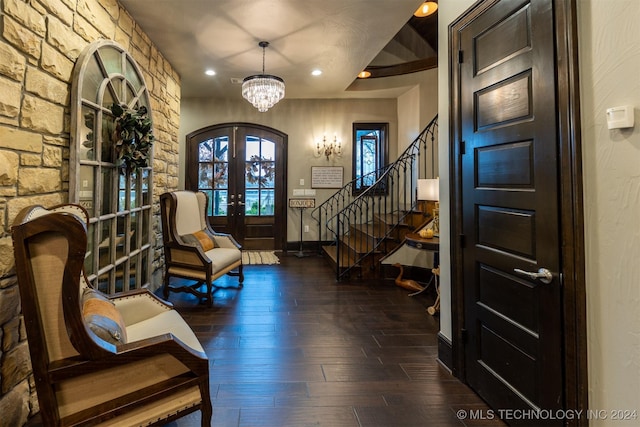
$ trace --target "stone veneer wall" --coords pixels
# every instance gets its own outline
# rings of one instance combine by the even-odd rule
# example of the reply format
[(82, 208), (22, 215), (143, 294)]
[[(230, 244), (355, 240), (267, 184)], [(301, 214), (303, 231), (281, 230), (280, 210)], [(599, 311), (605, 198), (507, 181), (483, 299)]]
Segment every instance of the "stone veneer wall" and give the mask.
[[(10, 227), (16, 215), (24, 206), (39, 204), (50, 206), (68, 201), (70, 137), (70, 98), (72, 71), (77, 58), (86, 45), (98, 39), (112, 39), (130, 52), (142, 70), (150, 92), (156, 142), (154, 148), (154, 201), (164, 191), (176, 189), (178, 185), (178, 141), (180, 86), (179, 76), (126, 11), (114, 0), (0, 0), (0, 308), (0, 426), (21, 426), (39, 410), (31, 368), (15, 273)], [(156, 201), (154, 222), (156, 241), (154, 263), (156, 283), (162, 263), (158, 208)]]

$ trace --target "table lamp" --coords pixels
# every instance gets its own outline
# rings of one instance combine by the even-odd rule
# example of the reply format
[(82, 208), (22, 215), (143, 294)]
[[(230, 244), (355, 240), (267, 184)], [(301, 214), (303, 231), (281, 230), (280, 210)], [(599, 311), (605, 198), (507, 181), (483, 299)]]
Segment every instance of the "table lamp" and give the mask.
[(435, 201), (435, 207), (433, 210), (433, 223), (432, 228), (435, 236), (438, 236), (439, 232), (439, 178), (433, 179), (417, 179), (417, 199), (427, 201)]

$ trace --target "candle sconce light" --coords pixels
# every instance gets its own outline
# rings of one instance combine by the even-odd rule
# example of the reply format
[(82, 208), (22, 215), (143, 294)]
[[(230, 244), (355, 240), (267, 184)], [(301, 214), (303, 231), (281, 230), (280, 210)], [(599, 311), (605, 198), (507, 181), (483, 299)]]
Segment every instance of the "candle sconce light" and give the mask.
[(315, 149), (315, 156), (320, 158), (323, 154), (329, 162), (331, 156), (340, 157), (342, 156), (342, 152), (341, 141), (336, 138), (335, 134), (332, 142), (327, 142), (326, 136), (323, 136), (322, 142), (317, 142)]

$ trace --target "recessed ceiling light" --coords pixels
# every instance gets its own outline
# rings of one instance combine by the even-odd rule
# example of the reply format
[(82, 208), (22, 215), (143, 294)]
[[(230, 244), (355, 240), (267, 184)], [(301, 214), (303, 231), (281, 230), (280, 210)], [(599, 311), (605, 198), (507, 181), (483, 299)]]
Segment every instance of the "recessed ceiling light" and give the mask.
[(361, 79), (363, 79), (367, 78), (371, 76), (371, 72), (369, 71), (364, 70), (359, 73), (357, 77)]
[(426, 17), (434, 13), (435, 13), (438, 8), (438, 4), (436, 2), (432, 1), (426, 1), (414, 12), (414, 16), (419, 17)]
[(207, 69), (205, 72), (205, 74), (209, 76), (213, 76), (217, 74), (216, 73), (213, 69)]
[(311, 74), (314, 76), (320, 76), (322, 74), (322, 70), (316, 69), (311, 72)]

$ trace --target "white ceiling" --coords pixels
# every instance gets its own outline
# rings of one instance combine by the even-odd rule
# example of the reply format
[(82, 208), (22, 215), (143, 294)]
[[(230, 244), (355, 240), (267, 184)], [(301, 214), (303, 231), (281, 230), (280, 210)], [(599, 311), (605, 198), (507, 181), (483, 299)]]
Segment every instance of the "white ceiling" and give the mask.
[[(182, 97), (241, 98), (241, 86), (230, 81), (262, 72), (262, 50), (257, 44), (263, 39), (271, 44), (266, 50), (265, 72), (283, 78), (286, 85), (286, 98), (396, 97), (416, 82), (417, 76), (408, 75), (397, 78), (354, 82), (355, 76), (371, 62), (411, 17), (422, 0), (119, 0), (181, 77)], [(203, 73), (209, 67), (218, 73), (211, 78)], [(321, 69), (324, 73), (317, 78), (311, 75), (313, 69)]]

